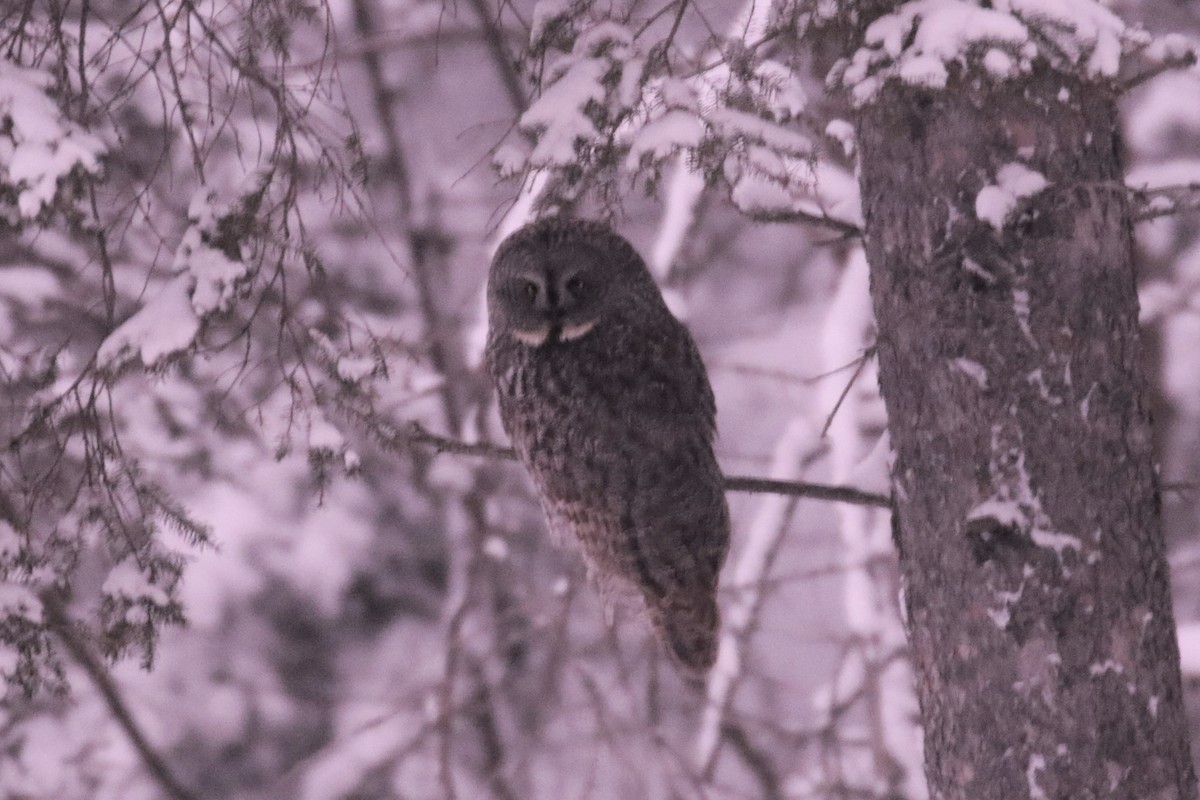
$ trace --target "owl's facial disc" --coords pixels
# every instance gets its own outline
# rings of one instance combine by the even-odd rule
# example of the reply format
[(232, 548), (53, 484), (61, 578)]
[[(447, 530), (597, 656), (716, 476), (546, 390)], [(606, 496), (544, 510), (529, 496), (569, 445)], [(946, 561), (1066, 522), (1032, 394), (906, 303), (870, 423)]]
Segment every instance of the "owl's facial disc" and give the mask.
[(543, 257), (510, 275), (505, 283), (511, 335), (518, 341), (528, 346), (537, 347), (550, 342), (568, 342), (576, 340), (590, 333), (600, 321), (598, 303), (601, 293), (586, 274), (587, 268), (561, 258)]

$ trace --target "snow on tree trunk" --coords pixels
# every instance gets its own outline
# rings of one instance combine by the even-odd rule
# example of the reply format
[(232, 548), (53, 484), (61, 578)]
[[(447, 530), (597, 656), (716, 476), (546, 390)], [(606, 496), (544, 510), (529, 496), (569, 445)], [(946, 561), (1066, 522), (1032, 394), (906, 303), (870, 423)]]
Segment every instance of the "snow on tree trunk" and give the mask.
[(1047, 69), (1000, 85), (954, 79), (939, 93), (890, 81), (860, 114), (861, 178), (882, 387), (894, 450), (895, 536), (901, 557), (909, 635), (924, 721), (927, 778), (934, 798), (1193, 798), (1196, 791), (1181, 696), (1179, 666), (1139, 345), (1130, 213), (1123, 189), (1115, 106), (1106, 92)]

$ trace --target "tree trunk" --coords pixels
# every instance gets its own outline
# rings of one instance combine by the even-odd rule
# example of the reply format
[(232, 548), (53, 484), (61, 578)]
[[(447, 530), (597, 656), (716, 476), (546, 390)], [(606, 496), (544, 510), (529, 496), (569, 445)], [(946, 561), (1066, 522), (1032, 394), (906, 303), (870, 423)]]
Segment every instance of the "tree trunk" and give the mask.
[[(881, 374), (894, 451), (895, 535), (904, 575), (907, 625), (925, 726), (926, 770), (932, 797), (975, 799), (1195, 798), (1195, 780), (1188, 747), (1156, 475), (1140, 360), (1130, 214), (1124, 192), (1114, 103), (1104, 90), (1044, 70), (1025, 80), (990, 86), (961, 80), (936, 93), (890, 83), (860, 116), (861, 178)], [(1021, 202), (1001, 230), (976, 216), (976, 196), (1011, 161), (1044, 174), (1048, 187)]]

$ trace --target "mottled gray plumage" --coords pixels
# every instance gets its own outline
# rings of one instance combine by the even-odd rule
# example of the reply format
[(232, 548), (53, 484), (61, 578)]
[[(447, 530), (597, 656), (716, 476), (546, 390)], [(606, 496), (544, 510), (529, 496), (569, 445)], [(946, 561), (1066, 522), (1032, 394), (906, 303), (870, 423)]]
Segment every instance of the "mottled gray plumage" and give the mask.
[(485, 359), (498, 393), (503, 424), (535, 484), (552, 531), (580, 542), (591, 575), (603, 587), (631, 587), (643, 598), (651, 620), (671, 655), (688, 670), (703, 673), (715, 660), (719, 617), (716, 601), (717, 577), (729, 546), (729, 518), (721, 473), (712, 451), (715, 406), (706, 371), (688, 331), (670, 313), (644, 263), (630, 244), (602, 223), (552, 218), (531, 224), (504, 240), (491, 266), (488, 289), (489, 330)]

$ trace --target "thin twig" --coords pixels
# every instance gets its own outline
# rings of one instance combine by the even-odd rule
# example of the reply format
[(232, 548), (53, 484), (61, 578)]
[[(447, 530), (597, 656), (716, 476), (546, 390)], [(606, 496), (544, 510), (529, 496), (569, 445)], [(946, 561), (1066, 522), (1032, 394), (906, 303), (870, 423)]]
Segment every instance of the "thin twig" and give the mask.
[(824, 438), (828, 432), (833, 421), (853, 386), (861, 374), (866, 364), (875, 353), (877, 347), (873, 345), (864, 350), (859, 358), (854, 371), (834, 405), (820, 433), (819, 438)]
[(828, 228), (840, 234), (840, 238), (845, 240), (861, 238), (863, 232), (860, 227), (850, 222), (823, 214), (818, 214), (797, 209), (773, 209), (745, 212), (747, 217), (759, 222), (772, 223), (793, 223), (798, 222), (816, 225)]

